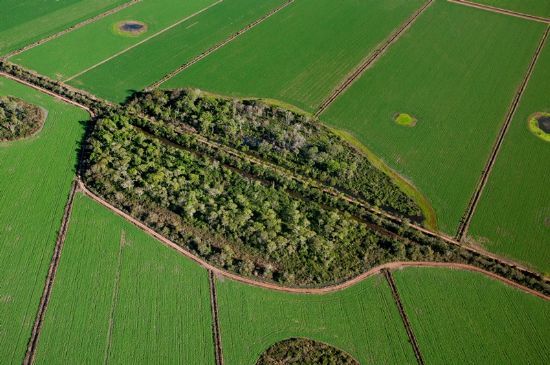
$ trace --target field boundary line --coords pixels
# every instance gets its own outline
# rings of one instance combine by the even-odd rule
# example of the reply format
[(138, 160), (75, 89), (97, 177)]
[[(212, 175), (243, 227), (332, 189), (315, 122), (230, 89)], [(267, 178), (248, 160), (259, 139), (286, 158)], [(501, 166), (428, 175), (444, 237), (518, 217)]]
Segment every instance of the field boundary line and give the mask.
[(108, 202), (88, 189), (80, 179), (80, 192), (87, 196), (129, 222), (166, 246), (173, 249), (206, 269), (211, 271), (217, 275), (246, 284), (272, 290), (291, 293), (308, 294), (325, 294), (345, 289), (358, 283), (373, 275), (379, 274), (382, 269), (398, 269), (404, 267), (442, 267), (460, 269), (480, 273), (490, 278), (495, 279), (520, 290), (546, 300), (550, 300), (550, 296), (544, 294), (503, 277), (475, 266), (460, 263), (438, 262), (411, 261), (399, 262), (390, 262), (370, 269), (350, 279), (337, 284), (329, 285), (321, 287), (287, 287), (258, 279), (254, 279), (238, 275), (219, 268), (209, 263), (205, 260), (197, 256), (181, 246), (158, 233), (140, 221), (118, 208)]
[(159, 80), (144, 89), (146, 90), (150, 90), (158, 88), (163, 83), (174, 77), (185, 70), (218, 50), (243, 34), (255, 27), (291, 4), (296, 0), (287, 0), (287, 2), (274, 9), (238, 31), (229, 36), (229, 37), (213, 46), (197, 56), (166, 75)]
[(107, 333), (106, 343), (103, 363), (108, 365), (109, 354), (112, 343), (112, 336), (114, 324), (114, 320), (115, 312), (118, 301), (118, 297), (120, 285), (121, 270), (122, 264), (122, 259), (125, 242), (125, 232), (122, 230), (119, 244), (119, 248), (117, 260), (117, 271), (115, 277), (111, 299), (111, 308), (109, 318), (109, 325)]
[(411, 325), (403, 305), (394, 280), (390, 270), (386, 269), (381, 269), (387, 281), (392, 293), (392, 295), (396, 304), (404, 326), (416, 358), (419, 365), (424, 365), (425, 363), (417, 341)]
[(449, 2), (466, 6), (495, 13), (521, 18), (527, 20), (550, 24), (550, 18), (523, 13), (507, 9), (497, 7), (489, 5), (481, 4), (472, 1), (464, 0), (446, 0)]
[(219, 322), (219, 316), (217, 294), (215, 273), (211, 270), (208, 270), (209, 285), (210, 291), (210, 299), (212, 315), (212, 331), (214, 344), (215, 358), (216, 365), (224, 365), (221, 337)]
[(33, 364), (42, 326), (49, 301), (54, 282), (59, 265), (62, 251), (67, 233), (75, 195), (79, 188), (78, 180), (74, 178), (65, 208), (63, 217), (50, 264), (49, 270), (47, 275), (43, 292), (35, 319), (32, 331), (29, 340), (23, 364), (28, 365)]
[(550, 24), (546, 29), (541, 39), (531, 60), (526, 73), (518, 88), (510, 105), (504, 121), (500, 129), (482, 173), (465, 212), (461, 220), (456, 236), (456, 240), (460, 242), (464, 241), (467, 234), (472, 219), (478, 204), (502, 145), (507, 132), (529, 81), (531, 77), (541, 52), (549, 35), (550, 29)]
[(131, 50), (156, 37), (170, 30), (184, 22), (202, 13), (219, 4), (225, 0), (218, 0), (213, 3), (199, 10), (172, 24), (167, 27), (162, 29), (146, 38), (132, 45), (99, 62), (71, 76), (63, 81), (65, 83), (70, 81), (94, 69)]
[(337, 86), (321, 104), (318, 108), (314, 115), (317, 118), (343, 93), (359, 78), (363, 75), (363, 73), (379, 59), (391, 45), (395, 43), (413, 24), (417, 19), (428, 7), (434, 3), (434, 0), (428, 0), (423, 6), (418, 9), (395, 31), (391, 33), (389, 37), (380, 44), (364, 58), (362, 62), (345, 77), (343, 82)]
[(38, 46), (60, 37), (68, 33), (83, 27), (87, 25), (95, 22), (107, 16), (111, 15), (142, 1), (143, 0), (131, 0), (114, 8), (92, 17), (74, 25), (66, 29), (46, 37), (21, 48), (8, 53), (0, 58), (1, 59), (7, 59), (15, 56)]

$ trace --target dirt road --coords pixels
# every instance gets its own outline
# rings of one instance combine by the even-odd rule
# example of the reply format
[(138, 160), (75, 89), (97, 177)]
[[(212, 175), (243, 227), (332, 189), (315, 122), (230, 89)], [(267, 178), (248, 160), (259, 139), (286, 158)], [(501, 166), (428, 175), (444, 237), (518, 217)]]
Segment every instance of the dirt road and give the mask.
[(447, 0), (450, 2), (471, 7), (479, 9), (493, 12), (516, 17), (524, 19), (529, 20), (550, 24), (550, 19), (548, 18), (522, 13), (511, 10), (496, 7), (488, 5), (481, 4), (474, 2), (466, 0)]

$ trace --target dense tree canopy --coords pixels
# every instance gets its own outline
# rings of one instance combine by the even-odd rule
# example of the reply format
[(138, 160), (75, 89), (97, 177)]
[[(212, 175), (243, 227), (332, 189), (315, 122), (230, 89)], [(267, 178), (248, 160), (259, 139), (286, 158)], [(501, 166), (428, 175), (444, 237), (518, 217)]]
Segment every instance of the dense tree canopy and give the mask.
[(319, 342), (308, 339), (300, 338), (294, 338), (282, 341), (274, 344), (263, 353), (256, 363), (256, 365), (317, 365), (321, 364), (326, 365), (359, 365), (358, 361), (348, 354), (332, 346)]
[(37, 132), (42, 127), (47, 113), (39, 107), (28, 103), (15, 97), (7, 96), (0, 96), (0, 141), (14, 140), (27, 137)]

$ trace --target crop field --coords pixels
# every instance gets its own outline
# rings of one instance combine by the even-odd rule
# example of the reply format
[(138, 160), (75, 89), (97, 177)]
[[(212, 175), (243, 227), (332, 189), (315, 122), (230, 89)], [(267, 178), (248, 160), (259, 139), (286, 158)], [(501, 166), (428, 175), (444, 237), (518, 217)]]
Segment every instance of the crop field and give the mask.
[(11, 95), (44, 108), (48, 114), (43, 129), (29, 139), (12, 142), (0, 143), (0, 359), (6, 363), (19, 363), (24, 356), (44, 285), (44, 279), (47, 273), (74, 173), (78, 145), (82, 137), (84, 128), (82, 122), (89, 118), (86, 112), (56, 100), (51, 97), (7, 79), (0, 77), (0, 95)]
[[(350, 132), (390, 166), (413, 182), (430, 200), (436, 212), (440, 229), (448, 233), (454, 233), (467, 206), (514, 94), (524, 75), (544, 30), (543, 24), (437, 0), (393, 46), (321, 115), (321, 119), (332, 126)], [(408, 113), (417, 120), (415, 127), (398, 125), (393, 118), (399, 113)]]
[(225, 365), (253, 365), (262, 352), (274, 343), (290, 337), (306, 337), (335, 346), (349, 353), (362, 364), (379, 363), (410, 364), (414, 363), (414, 355), (388, 286), (382, 276), (376, 276), (346, 290), (324, 295), (301, 295), (275, 292), (221, 279), (217, 281), (220, 324), (223, 346)]
[(550, 345), (547, 340), (550, 333), (550, 305), (547, 301), (522, 292), (497, 281), (487, 278), (480, 274), (464, 271), (435, 268), (408, 268), (394, 272), (394, 277), (404, 306), (427, 364), (432, 363), (459, 364), (467, 363), (494, 364), (542, 364), (550, 362)]
[[(137, 43), (159, 31), (213, 3), (216, 0), (188, 0), (183, 2), (170, 0), (145, 0), (114, 14), (34, 48), (10, 59), (14, 62), (58, 80), (64, 80), (90, 67)], [(135, 36), (121, 35), (115, 31), (116, 24), (126, 20), (136, 20), (147, 24), (147, 31)]]
[(470, 0), (477, 3), (496, 7), (500, 8), (514, 11), (526, 14), (542, 16), (546, 17), (550, 17), (550, 2), (543, 0)]
[(211, 315), (208, 280), (206, 271), (175, 252), (163, 246), (132, 225), (82, 194), (77, 193), (70, 225), (54, 287), (46, 315), (36, 357), (36, 364), (65, 363), (155, 363), (214, 364), (214, 355), (211, 327)]
[[(307, 111), (313, 111), (338, 83), (380, 43), (426, 1), (422, 0), (407, 1), (403, 0), (381, 1), (373, 0), (363, 1), (349, 0), (336, 2), (329, 0), (302, 0), (296, 2), (245, 35), (163, 84), (162, 88), (193, 87), (228, 95), (261, 97), (280, 100), (297, 106)], [(354, 17), (349, 14), (359, 15)]]
[(110, 9), (127, 1), (128, 0), (75, 0), (53, 1), (18, 0), (3, 0), (1, 4), (4, 11), (0, 12), (0, 55), (21, 47), (49, 35), (67, 28), (72, 25)]
[(546, 273), (550, 272), (550, 199), (550, 177), (547, 161), (550, 161), (550, 144), (531, 133), (528, 127), (530, 116), (538, 112), (550, 112), (550, 103), (548, 91), (548, 81), (550, 77), (550, 44), (546, 43), (522, 100), (509, 129), (499, 155), (470, 226), (470, 236), (488, 249), (529, 264)]
[[(255, 0), (226, 0), (155, 38), (70, 81), (70, 84), (82, 88), (102, 97), (115, 101), (122, 101), (134, 91), (142, 89), (161, 78), (166, 74), (243, 28), (271, 10), (284, 2), (284, 0), (267, 0), (259, 3)], [(116, 78), (111, 77), (116, 74)]]

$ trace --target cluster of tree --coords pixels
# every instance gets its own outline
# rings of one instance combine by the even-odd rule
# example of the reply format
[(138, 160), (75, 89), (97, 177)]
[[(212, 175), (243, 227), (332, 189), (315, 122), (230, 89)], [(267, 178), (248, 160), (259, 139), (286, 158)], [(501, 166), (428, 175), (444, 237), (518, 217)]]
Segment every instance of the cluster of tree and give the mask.
[(42, 127), (46, 117), (46, 112), (38, 106), (30, 104), (20, 99), (10, 96), (0, 96), (0, 141), (6, 141), (19, 139), (27, 137), (37, 132)]
[(5, 60), (0, 60), (0, 71), (12, 75), (17, 78), (28, 82), (39, 87), (43, 88), (65, 97), (73, 101), (81, 104), (89, 108), (97, 115), (99, 115), (111, 110), (120, 108), (112, 106), (96, 98), (89, 94), (82, 91), (70, 88), (58, 81), (53, 80), (45, 76), (37, 74)]
[(151, 92), (137, 94), (129, 101), (128, 108), (138, 113), (142, 113), (171, 124), (175, 127), (183, 124), (210, 139), (254, 155), (308, 177), (313, 178), (349, 194), (367, 201), (371, 204), (416, 220), (422, 220), (421, 210), (411, 199), (394, 184), (388, 176), (371, 164), (367, 158), (327, 128), (305, 116), (274, 106), (264, 104), (256, 100), (243, 100), (224, 98), (205, 94), (197, 90), (179, 89), (168, 91), (155, 90)]
[(347, 353), (339, 349), (321, 342), (314, 341), (309, 339), (301, 338), (291, 338), (274, 344), (263, 353), (256, 363), (256, 365), (278, 365), (282, 364), (289, 365), (316, 365), (320, 364), (327, 365), (359, 365), (359, 362)]

